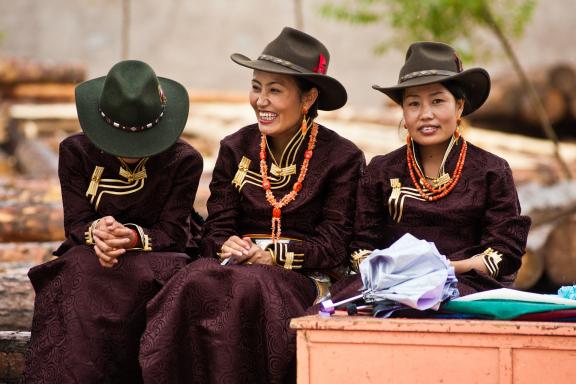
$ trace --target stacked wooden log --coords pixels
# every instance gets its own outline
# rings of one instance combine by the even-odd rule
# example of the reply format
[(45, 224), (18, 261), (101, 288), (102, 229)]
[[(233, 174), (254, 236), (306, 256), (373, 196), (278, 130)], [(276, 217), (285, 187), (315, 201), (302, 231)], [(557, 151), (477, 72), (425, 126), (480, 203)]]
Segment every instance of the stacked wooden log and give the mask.
[[(492, 82), (492, 87), (490, 95), (485, 105), (470, 116), (471, 122), (476, 126), (508, 132), (519, 133), (535, 137), (545, 137), (534, 107), (515, 74), (509, 73), (502, 77), (495, 77)], [(565, 65), (555, 65), (532, 71), (529, 76), (543, 104), (552, 125), (560, 139), (576, 139), (576, 70), (572, 65)]]
[(59, 63), (37, 62), (14, 58), (10, 59), (4, 58), (0, 60), (0, 97), (13, 100), (44, 101), (54, 102), (57, 101), (72, 101), (74, 97), (74, 86), (85, 79), (86, 75), (86, 70), (84, 66), (79, 64)]
[(532, 289), (538, 282), (545, 281), (547, 287), (555, 288), (564, 285), (571, 285), (576, 283), (576, 224), (576, 181), (564, 181), (547, 186), (534, 183), (527, 184), (519, 187), (519, 196), (524, 209), (532, 219), (532, 229), (529, 237), (526, 254), (523, 259), (523, 264), (516, 282), (516, 287), (520, 289)]

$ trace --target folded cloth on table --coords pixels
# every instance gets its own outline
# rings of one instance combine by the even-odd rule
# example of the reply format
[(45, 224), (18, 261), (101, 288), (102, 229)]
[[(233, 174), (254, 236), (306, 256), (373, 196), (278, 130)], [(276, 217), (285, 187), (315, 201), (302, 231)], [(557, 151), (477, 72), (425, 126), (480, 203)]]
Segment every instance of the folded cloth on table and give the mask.
[(469, 314), (475, 314), (482, 318), (498, 319), (503, 320), (510, 320), (530, 314), (571, 309), (576, 309), (576, 305), (559, 304), (555, 303), (537, 302), (522, 301), (503, 299), (483, 299), (470, 301), (460, 300), (451, 300), (441, 305), (440, 310), (447, 312)]
[(488, 300), (495, 299), (504, 300), (546, 303), (555, 304), (576, 305), (576, 301), (555, 295), (549, 294), (543, 294), (527, 292), (506, 288), (499, 288), (501, 289), (488, 290), (457, 298), (456, 301), (465, 301)]

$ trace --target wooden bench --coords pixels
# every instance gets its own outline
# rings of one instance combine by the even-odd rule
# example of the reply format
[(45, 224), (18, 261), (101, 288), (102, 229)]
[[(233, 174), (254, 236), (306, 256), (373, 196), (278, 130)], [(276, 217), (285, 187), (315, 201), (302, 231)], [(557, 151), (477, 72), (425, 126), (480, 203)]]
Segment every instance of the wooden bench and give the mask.
[(317, 316), (309, 316), (291, 320), (291, 327), (297, 330), (297, 375), (299, 384), (378, 383), (458, 383), (507, 384), (536, 383), (571, 384), (576, 383), (576, 323), (524, 322), (502, 321), (422, 319), (378, 319), (361, 316), (335, 316), (328, 318)]

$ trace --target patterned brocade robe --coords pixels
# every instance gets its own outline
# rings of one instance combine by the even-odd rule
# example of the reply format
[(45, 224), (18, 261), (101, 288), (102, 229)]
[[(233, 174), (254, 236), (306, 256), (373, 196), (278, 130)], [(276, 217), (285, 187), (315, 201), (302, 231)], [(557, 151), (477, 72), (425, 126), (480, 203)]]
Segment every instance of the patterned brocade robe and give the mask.
[[(445, 197), (433, 202), (425, 201), (414, 187), (407, 167), (406, 145), (386, 155), (374, 157), (368, 166), (365, 174), (359, 185), (354, 239), (351, 245), (353, 258), (372, 250), (386, 248), (405, 234), (409, 233), (420, 239), (435, 243), (438, 250), (450, 260), (461, 260), (485, 252), (501, 260), (498, 273), (494, 276), (474, 270), (457, 275), (460, 294), (464, 295), (479, 291), (498, 288), (511, 285), (521, 264), (521, 258), (524, 253), (531, 219), (520, 214), (520, 207), (511, 170), (506, 161), (469, 143), (461, 178), (455, 188)], [(344, 282), (333, 288), (338, 297), (355, 294), (361, 286), (358, 275), (354, 283)], [(446, 162), (446, 171), (451, 172), (455, 168), (462, 141), (451, 150)]]
[[(65, 241), (55, 253), (58, 258), (30, 269), (29, 276), (36, 294), (30, 346), (26, 356), (26, 366), (23, 383), (142, 383), (138, 359), (139, 341), (145, 326), (145, 305), (176, 271), (185, 266), (189, 259), (186, 253), (197, 254), (200, 230), (192, 215), (194, 199), (202, 171), (202, 158), (196, 150), (181, 140), (162, 153), (143, 160), (132, 168), (117, 158), (104, 153), (91, 144), (83, 133), (66, 138), (60, 145), (59, 170), (64, 210)], [(93, 247), (92, 229), (94, 221), (109, 215), (136, 230), (139, 236), (139, 244), (118, 258), (118, 263), (111, 268), (104, 268), (99, 263)]]
[[(243, 128), (222, 140), (210, 187), (211, 193), (208, 203), (209, 214), (203, 230), (202, 253), (205, 258), (191, 263), (176, 275), (148, 306), (148, 327), (142, 339), (140, 359), (146, 383), (285, 383), (294, 379), (295, 335), (289, 328), (290, 319), (302, 315), (317, 297), (317, 286), (309, 276), (316, 272), (326, 273), (344, 264), (349, 254), (348, 245), (352, 231), (357, 183), (365, 163), (362, 152), (352, 143), (326, 128), (319, 126), (316, 144), (302, 188), (295, 199), (282, 209), (281, 224), (281, 242), (269, 248), (275, 255), (279, 265), (220, 265), (217, 256), (224, 241), (233, 235), (249, 235), (263, 247), (267, 246), (265, 239), (271, 236), (272, 207), (266, 199), (260, 172), (260, 148), (261, 136), (256, 124)], [(291, 190), (298, 177), (310, 134), (310, 128), (304, 136), (298, 131), (275, 165), (270, 152), (267, 157), (272, 192), (278, 201)]]

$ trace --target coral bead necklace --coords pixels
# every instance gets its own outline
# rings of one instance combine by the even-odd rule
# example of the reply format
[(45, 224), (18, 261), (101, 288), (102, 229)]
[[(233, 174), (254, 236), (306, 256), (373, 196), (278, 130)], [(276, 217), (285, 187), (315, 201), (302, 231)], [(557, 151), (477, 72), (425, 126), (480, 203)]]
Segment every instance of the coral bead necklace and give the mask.
[[(407, 162), (410, 175), (412, 181), (422, 198), (428, 201), (436, 201), (446, 196), (454, 189), (461, 177), (462, 169), (464, 165), (467, 151), (467, 143), (462, 136), (462, 145), (460, 151), (458, 160), (451, 181), (438, 187), (432, 186), (428, 181), (420, 169), (417, 165), (415, 155), (413, 149), (413, 145), (410, 135), (407, 138)], [(430, 194), (422, 188), (421, 184), (430, 192)]]
[(272, 223), (271, 227), (272, 231), (271, 238), (274, 244), (280, 238), (281, 232), (281, 209), (295, 199), (298, 193), (302, 188), (302, 184), (307, 172), (309, 162), (313, 155), (313, 151), (316, 143), (316, 138), (318, 131), (317, 123), (313, 123), (310, 135), (307, 149), (304, 154), (304, 158), (297, 181), (293, 185), (292, 190), (277, 201), (271, 190), (271, 185), (268, 176), (268, 168), (266, 162), (266, 150), (267, 148), (266, 135), (262, 134), (260, 149), (260, 168), (262, 179), (262, 187), (264, 188), (267, 200), (273, 208), (272, 211)]

